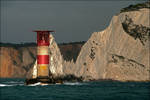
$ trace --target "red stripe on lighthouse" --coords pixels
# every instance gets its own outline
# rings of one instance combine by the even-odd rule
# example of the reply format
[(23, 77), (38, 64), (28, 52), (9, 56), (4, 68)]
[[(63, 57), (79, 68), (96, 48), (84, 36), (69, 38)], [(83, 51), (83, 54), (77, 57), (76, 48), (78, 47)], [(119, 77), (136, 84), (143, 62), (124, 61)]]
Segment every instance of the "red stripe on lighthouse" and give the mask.
[(37, 55), (37, 63), (40, 64), (49, 64), (49, 55)]

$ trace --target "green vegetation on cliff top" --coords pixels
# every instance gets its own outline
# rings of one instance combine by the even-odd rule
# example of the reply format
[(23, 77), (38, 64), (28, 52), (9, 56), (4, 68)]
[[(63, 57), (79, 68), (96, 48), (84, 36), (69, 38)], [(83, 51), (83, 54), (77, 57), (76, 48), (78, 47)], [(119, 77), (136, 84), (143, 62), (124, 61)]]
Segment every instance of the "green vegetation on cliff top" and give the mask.
[(150, 9), (150, 1), (147, 2), (141, 3), (139, 3), (134, 5), (130, 5), (127, 7), (121, 9), (120, 12), (120, 13), (125, 12), (134, 11), (138, 11), (139, 9), (146, 8)]

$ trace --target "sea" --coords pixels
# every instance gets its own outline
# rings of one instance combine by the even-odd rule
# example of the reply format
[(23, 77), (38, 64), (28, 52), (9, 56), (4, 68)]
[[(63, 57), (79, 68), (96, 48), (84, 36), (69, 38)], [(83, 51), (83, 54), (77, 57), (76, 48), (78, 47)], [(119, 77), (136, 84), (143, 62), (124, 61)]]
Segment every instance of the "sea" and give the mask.
[(84, 82), (78, 83), (80, 82), (71, 83), (73, 82), (67, 82), (63, 84), (39, 85), (41, 84), (38, 83), (26, 86), (24, 83), (25, 79), (8, 79), (2, 78), (4, 79), (0, 79), (0, 100), (150, 100), (150, 82), (126, 82), (108, 81), (110, 80), (104, 81), (100, 81)]

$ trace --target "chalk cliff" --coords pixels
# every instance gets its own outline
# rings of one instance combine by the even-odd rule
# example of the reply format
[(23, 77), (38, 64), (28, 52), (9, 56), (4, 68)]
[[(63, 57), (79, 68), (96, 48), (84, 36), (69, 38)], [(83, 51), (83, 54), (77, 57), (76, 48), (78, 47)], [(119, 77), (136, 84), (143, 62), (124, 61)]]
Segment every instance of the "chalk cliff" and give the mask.
[[(53, 35), (50, 44), (50, 61), (51, 63), (49, 67), (51, 72), (54, 76), (70, 75), (71, 74), (79, 77), (82, 76), (84, 80), (110, 79), (114, 80), (125, 81), (145, 81), (150, 80), (150, 55), (149, 51), (150, 45), (150, 22), (149, 18), (150, 8), (150, 3), (145, 3), (144, 6), (140, 4), (140, 6), (132, 6), (125, 8), (118, 14), (114, 16), (111, 21), (109, 26), (105, 30), (98, 32), (94, 32), (85, 44), (62, 45), (58, 45), (55, 41)], [(6, 47), (0, 46), (0, 77), (26, 77), (28, 78), (35, 77), (36, 73), (36, 67), (36, 46), (10, 47)]]
[(35, 59), (36, 50), (35, 52), (36, 47), (34, 46), (22, 47), (18, 47), (15, 46), (11, 47), (0, 47), (0, 77), (6, 77), (10, 78), (15, 77), (21, 77), (19, 78), (25, 77), (27, 72), (28, 72), (31, 67), (32, 65), (33, 67), (36, 57)]
[(137, 10), (139, 11), (134, 11), (124, 12), (114, 16), (111, 21), (109, 26), (104, 30), (100, 32), (94, 32), (92, 35), (82, 48), (80, 53), (75, 64), (73, 64), (72, 69), (73, 69), (72, 73), (73, 73), (77, 76), (82, 76), (86, 79), (84, 80), (103, 79), (108, 79), (126, 81), (145, 81), (150, 79), (149, 75), (150, 71), (149, 60), (150, 55), (149, 52), (150, 29), (149, 18), (150, 9), (144, 8), (142, 9)]

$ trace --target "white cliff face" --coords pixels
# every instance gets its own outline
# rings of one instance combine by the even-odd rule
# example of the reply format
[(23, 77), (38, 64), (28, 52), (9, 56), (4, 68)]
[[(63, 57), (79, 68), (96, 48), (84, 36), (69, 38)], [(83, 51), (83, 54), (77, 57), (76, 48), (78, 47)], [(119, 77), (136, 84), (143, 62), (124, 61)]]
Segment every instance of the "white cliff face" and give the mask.
[(36, 61), (33, 68), (32, 78), (36, 78), (37, 76), (37, 59)]
[(87, 78), (88, 79), (103, 79), (126, 80), (134, 80), (138, 81), (145, 80), (149, 80), (149, 70), (150, 72), (149, 59), (149, 37), (148, 35), (150, 31), (149, 18), (149, 9), (141, 9), (138, 11), (133, 11), (122, 13), (118, 15), (113, 17), (111, 21), (109, 26), (103, 31), (99, 32), (94, 32), (92, 35), (82, 48), (80, 53), (75, 64), (75, 67), (74, 74), (78, 76), (82, 76)]
[(50, 71), (54, 76), (58, 76), (63, 74), (63, 65), (62, 67), (63, 60), (62, 56), (60, 52), (59, 48), (56, 43), (53, 36), (50, 34), (50, 44), (49, 48), (50, 52), (49, 57), (50, 55), (50, 59), (49, 63), (50, 61), (50, 66), (49, 67)]

